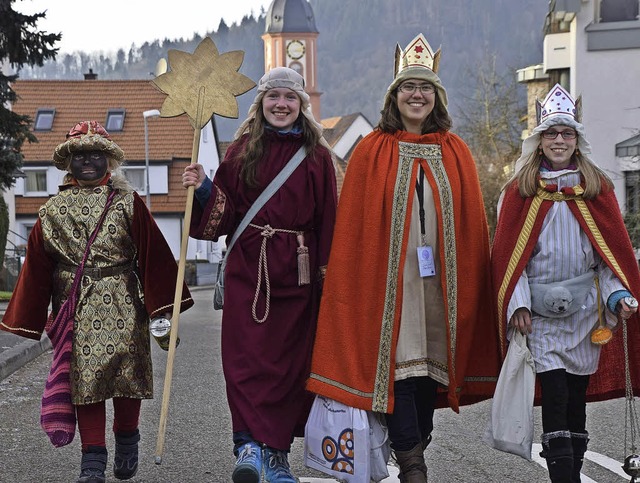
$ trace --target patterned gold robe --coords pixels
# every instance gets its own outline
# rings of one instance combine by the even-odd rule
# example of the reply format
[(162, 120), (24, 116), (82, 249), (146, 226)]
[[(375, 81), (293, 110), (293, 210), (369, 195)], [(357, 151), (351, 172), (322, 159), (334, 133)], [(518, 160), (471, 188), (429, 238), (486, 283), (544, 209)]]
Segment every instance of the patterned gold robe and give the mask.
[[(90, 249), (79, 290), (73, 334), (73, 350), (71, 364), (72, 401), (75, 405), (90, 404), (114, 397), (153, 398), (152, 368), (148, 324), (149, 318), (172, 311), (177, 271), (175, 260), (157, 225), (138, 194), (126, 189), (119, 189), (94, 242)], [(51, 322), (67, 297), (89, 239), (104, 208), (109, 192), (114, 188), (111, 182), (105, 185), (88, 188), (71, 185), (62, 186), (60, 193), (49, 200), (39, 209), (39, 218), (29, 238), (26, 260), (0, 328), (38, 341), (45, 326), (50, 300), (52, 304)], [(185, 310), (193, 304), (188, 289), (184, 286), (181, 309)]]

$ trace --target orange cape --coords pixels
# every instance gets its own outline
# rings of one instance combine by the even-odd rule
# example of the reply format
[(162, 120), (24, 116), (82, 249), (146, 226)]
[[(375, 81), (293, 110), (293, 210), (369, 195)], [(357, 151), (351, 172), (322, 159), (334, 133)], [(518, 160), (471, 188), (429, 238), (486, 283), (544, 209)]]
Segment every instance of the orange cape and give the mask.
[(482, 196), (473, 158), (466, 144), (455, 134), (443, 132), (418, 136), (401, 131), (391, 135), (376, 130), (360, 142), (350, 159), (340, 199), (329, 264), (325, 281), (308, 389), (354, 407), (388, 413), (393, 411), (393, 390), (396, 346), (401, 322), (402, 282), (413, 197), (419, 164), (423, 167), (432, 190), (437, 213), (442, 286), (444, 297), (448, 344), (448, 361), (449, 387), (439, 395), (438, 407), (449, 405), (457, 412), (459, 404), (468, 404), (492, 397), (500, 365), (498, 331), (491, 298), (488, 231)]
[[(615, 195), (612, 190), (604, 191), (593, 200), (585, 200), (581, 198), (582, 187), (563, 188), (561, 193), (552, 193), (541, 189), (536, 196), (524, 199), (520, 196), (517, 183), (506, 188), (492, 250), (492, 265), (495, 295), (501, 328), (502, 349), (506, 347), (505, 337), (507, 326), (506, 316), (508, 305), (516, 284), (527, 264), (539, 235), (544, 218), (554, 202), (566, 202), (595, 249), (624, 286), (637, 298), (640, 294), (640, 274), (631, 243), (623, 221)], [(598, 371), (591, 376), (587, 393), (587, 401), (597, 401), (625, 396), (624, 348), (622, 330), (614, 330), (614, 338), (602, 348)], [(628, 343), (632, 385), (634, 394), (640, 394), (640, 355), (636, 349), (640, 344), (639, 318), (636, 313), (628, 322)], [(539, 397), (539, 386), (536, 391)]]

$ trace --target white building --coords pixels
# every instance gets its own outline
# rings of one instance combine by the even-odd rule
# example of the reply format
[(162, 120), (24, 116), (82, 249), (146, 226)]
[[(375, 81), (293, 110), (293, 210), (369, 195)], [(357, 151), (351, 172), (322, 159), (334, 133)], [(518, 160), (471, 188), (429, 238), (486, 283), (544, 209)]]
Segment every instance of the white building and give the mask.
[(583, 112), (582, 119), (593, 153), (593, 158), (613, 179), (618, 200), (623, 211), (640, 211), (640, 35), (639, 0), (550, 0), (546, 23), (542, 64), (527, 67), (518, 71), (518, 80), (528, 84), (529, 106), (529, 129), (535, 122), (535, 97), (542, 98), (555, 83), (561, 83), (574, 97), (583, 96)]

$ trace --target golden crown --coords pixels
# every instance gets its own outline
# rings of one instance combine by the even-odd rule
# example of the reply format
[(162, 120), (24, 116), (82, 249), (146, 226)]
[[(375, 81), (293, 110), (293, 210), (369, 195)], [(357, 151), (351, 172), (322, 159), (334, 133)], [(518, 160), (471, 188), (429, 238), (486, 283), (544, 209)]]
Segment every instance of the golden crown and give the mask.
[(413, 67), (420, 67), (427, 68), (437, 74), (440, 57), (440, 49), (434, 54), (433, 50), (426, 39), (422, 34), (418, 34), (407, 46), (404, 51), (397, 44), (395, 55), (395, 65), (394, 78), (405, 69)]

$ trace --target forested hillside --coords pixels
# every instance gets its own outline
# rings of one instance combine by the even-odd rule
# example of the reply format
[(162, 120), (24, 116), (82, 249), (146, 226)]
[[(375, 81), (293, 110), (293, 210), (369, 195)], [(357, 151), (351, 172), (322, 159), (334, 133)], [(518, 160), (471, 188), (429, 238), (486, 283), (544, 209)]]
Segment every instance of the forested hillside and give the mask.
[[(310, 0), (320, 34), (318, 38), (319, 87), (322, 92), (322, 114), (324, 118), (361, 111), (373, 124), (377, 122), (383, 96), (392, 78), (394, 50), (397, 42), (403, 47), (418, 33), (423, 32), (434, 49), (443, 48), (439, 74), (447, 88), (454, 121), (458, 121), (457, 112), (477, 88), (474, 72), (496, 59), (495, 68), (499, 76), (509, 75), (509, 71), (542, 61), (542, 26), (548, 7), (544, 0)], [(132, 46), (127, 53), (122, 49), (118, 53), (83, 52), (60, 56), (55, 63), (49, 63), (42, 67), (20, 71), (21, 78), (79, 79), (90, 67), (102, 79), (151, 79), (158, 60), (166, 56), (169, 48), (192, 52), (202, 38), (196, 36), (190, 39), (151, 39), (141, 46)], [(210, 34), (221, 52), (243, 49), (245, 57), (241, 72), (255, 80), (262, 75), (264, 67), (262, 35), (264, 31), (265, 18), (263, 12), (256, 17), (246, 16), (240, 24), (212, 26)], [(239, 121), (218, 119), (217, 124), (221, 140), (230, 140)], [(246, 113), (256, 91), (252, 91), (239, 98), (241, 118)]]

